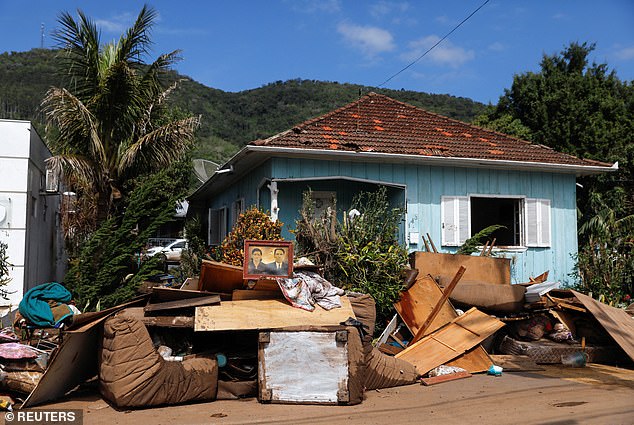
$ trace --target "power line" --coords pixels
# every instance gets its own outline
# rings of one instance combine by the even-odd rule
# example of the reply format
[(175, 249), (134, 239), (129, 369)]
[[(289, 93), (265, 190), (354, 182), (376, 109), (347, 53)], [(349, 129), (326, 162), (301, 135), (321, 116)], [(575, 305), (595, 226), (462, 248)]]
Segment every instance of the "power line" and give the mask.
[(477, 8), (469, 15), (464, 19), (448, 33), (426, 51), (421, 55), (409, 64), (380, 84), (376, 87), (381, 87), (406, 70), (416, 63), (447, 38), (455, 31), (467, 21), (489, 2), (491, 0), (487, 0)]

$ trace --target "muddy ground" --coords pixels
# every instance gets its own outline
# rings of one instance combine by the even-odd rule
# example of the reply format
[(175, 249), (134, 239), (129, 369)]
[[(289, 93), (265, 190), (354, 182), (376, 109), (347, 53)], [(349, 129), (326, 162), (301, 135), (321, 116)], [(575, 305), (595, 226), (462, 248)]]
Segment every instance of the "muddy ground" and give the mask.
[(76, 393), (61, 401), (36, 407), (40, 409), (84, 409), (84, 424), (106, 425), (123, 424), (281, 424), (422, 424), (540, 424), (563, 425), (586, 424), (634, 424), (634, 370), (595, 364), (591, 364), (584, 368), (565, 368), (561, 366), (544, 366), (544, 370), (536, 372), (505, 372), (499, 377), (478, 374), (473, 377), (426, 387), (419, 384), (367, 392), (365, 402), (355, 406), (332, 406), (261, 404), (255, 399), (220, 401), (137, 410), (115, 410), (94, 391)]

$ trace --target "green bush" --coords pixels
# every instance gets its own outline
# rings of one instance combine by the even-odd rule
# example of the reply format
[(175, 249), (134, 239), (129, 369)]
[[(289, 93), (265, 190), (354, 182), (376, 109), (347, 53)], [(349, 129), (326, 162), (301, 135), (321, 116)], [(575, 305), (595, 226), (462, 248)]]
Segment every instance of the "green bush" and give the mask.
[(173, 219), (177, 200), (182, 199), (189, 171), (184, 163), (178, 163), (169, 168), (139, 180), (129, 196), (121, 214), (112, 217), (104, 222), (82, 246), (79, 256), (73, 260), (65, 279), (65, 285), (72, 293), (79, 306), (95, 306), (98, 302), (103, 309), (129, 300), (135, 296), (142, 281), (153, 275), (163, 272), (163, 265), (157, 255), (141, 263), (140, 255), (148, 239), (155, 234), (160, 225)]
[(322, 217), (313, 217), (314, 205), (309, 192), (305, 194), (300, 216), (295, 231), (298, 255), (310, 256), (319, 264), (324, 266), (324, 276), (335, 285), (349, 291), (367, 293), (376, 300), (378, 331), (393, 316), (393, 305), (398, 299), (403, 286), (402, 271), (407, 268), (408, 260), (406, 247), (399, 245), (397, 238), (399, 226), (403, 219), (404, 213), (403, 208), (394, 208), (389, 205), (386, 188), (382, 187), (374, 192), (360, 192), (352, 201), (351, 210), (356, 210), (361, 214), (351, 219), (344, 211), (344, 221), (340, 224), (336, 218), (336, 211), (330, 210)]

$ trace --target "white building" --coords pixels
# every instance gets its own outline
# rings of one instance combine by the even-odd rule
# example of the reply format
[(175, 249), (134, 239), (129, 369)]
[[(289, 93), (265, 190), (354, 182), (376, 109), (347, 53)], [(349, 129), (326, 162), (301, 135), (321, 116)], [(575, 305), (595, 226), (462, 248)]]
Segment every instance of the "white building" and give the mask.
[(8, 300), (0, 298), (0, 316), (4, 316), (10, 309), (15, 309), (27, 290), (42, 283), (55, 281), (61, 282), (65, 269), (63, 243), (61, 232), (59, 209), (59, 193), (46, 191), (46, 175), (45, 160), (52, 155), (30, 122), (0, 119), (0, 241), (8, 245), (8, 261), (14, 266), (10, 270), (10, 283), (3, 288), (11, 292)]

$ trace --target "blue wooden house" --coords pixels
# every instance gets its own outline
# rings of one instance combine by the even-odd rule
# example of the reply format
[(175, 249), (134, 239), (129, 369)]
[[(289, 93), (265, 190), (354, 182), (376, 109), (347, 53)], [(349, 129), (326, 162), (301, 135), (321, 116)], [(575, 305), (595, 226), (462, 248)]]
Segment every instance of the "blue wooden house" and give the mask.
[(430, 234), (440, 252), (455, 252), (463, 242), (478, 231), (492, 224), (504, 225), (505, 229), (496, 233), (496, 255), (511, 258), (512, 282), (517, 283), (548, 270), (551, 278), (564, 283), (570, 283), (577, 246), (576, 177), (616, 170), (618, 166), (579, 158), (558, 152), (552, 149), (435, 114), (379, 94), (370, 93), (357, 101), (264, 140), (257, 140), (244, 147), (189, 197), (191, 213), (201, 216), (208, 231), (207, 242), (211, 245), (219, 244), (230, 230), (241, 212), (253, 204), (271, 212), (271, 217), (284, 223), (283, 235), (290, 240), (304, 193), (308, 191), (315, 201), (318, 214), (335, 200), (339, 215), (349, 208), (353, 196), (360, 191), (371, 191), (385, 185), (391, 203), (407, 207), (401, 238), (411, 251), (422, 250), (422, 235)]

